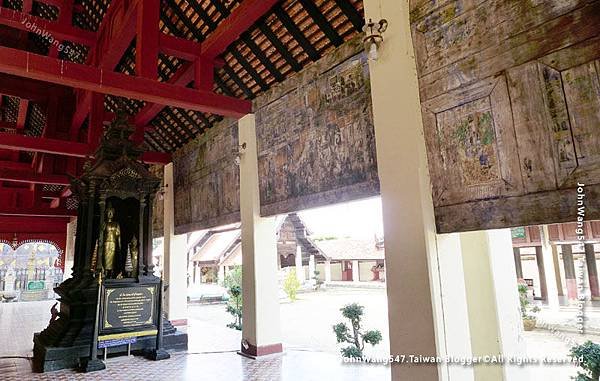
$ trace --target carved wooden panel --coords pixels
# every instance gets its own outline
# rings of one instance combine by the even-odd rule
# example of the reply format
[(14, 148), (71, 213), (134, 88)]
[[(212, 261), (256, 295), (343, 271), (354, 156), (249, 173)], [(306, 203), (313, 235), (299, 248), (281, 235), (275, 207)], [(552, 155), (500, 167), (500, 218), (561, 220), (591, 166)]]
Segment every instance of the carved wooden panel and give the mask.
[(363, 53), (349, 59), (337, 66), (330, 67), (331, 62), (325, 61), (326, 69), (321, 71), (318, 65), (309, 70), (303, 81), (298, 81), (298, 87), (260, 106), (256, 111), (261, 215), (273, 215), (376, 195), (379, 191), (367, 60)]
[(460, 231), (570, 221), (575, 221), (577, 210), (576, 183), (585, 183), (586, 220), (600, 218), (600, 81), (600, 2), (580, 0), (514, 1), (497, 0), (431, 1), (413, 0), (411, 4), (411, 25), (417, 63), (425, 134), (438, 232)]
[(235, 163), (238, 145), (238, 135), (237, 122), (226, 120), (215, 126), (200, 137), (189, 143), (174, 154), (175, 212), (175, 233), (180, 234), (236, 222), (240, 220), (239, 211), (239, 168)]

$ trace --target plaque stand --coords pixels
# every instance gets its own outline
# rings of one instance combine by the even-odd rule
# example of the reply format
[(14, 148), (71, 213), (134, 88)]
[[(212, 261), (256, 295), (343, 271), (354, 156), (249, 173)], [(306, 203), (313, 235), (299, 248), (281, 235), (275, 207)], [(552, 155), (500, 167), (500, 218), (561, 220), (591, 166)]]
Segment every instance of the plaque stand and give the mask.
[[(81, 370), (85, 373), (103, 370), (107, 367), (106, 366), (103, 361), (98, 359), (98, 345), (99, 323), (99, 319), (100, 303), (97, 303), (93, 336), (90, 358), (83, 360), (82, 368)], [(102, 275), (100, 272), (98, 275), (98, 301), (100, 301), (102, 290)], [(105, 360), (107, 352), (105, 348), (104, 353)]]

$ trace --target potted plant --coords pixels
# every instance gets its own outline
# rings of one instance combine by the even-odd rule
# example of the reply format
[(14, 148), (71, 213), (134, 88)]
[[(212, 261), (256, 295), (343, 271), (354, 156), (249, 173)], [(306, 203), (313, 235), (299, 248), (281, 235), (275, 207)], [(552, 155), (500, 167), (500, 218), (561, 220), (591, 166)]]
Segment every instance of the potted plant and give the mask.
[(578, 364), (583, 370), (583, 372), (578, 372), (578, 376), (571, 378), (577, 381), (598, 381), (600, 376), (600, 345), (589, 341), (582, 344), (572, 347), (570, 351), (570, 354), (573, 358), (578, 360)]
[(518, 287), (520, 303), (520, 307), (523, 324), (525, 331), (531, 331), (535, 328), (536, 324), (536, 315), (541, 309), (537, 306), (530, 307), (530, 303), (527, 294), (527, 286), (523, 284), (519, 284)]

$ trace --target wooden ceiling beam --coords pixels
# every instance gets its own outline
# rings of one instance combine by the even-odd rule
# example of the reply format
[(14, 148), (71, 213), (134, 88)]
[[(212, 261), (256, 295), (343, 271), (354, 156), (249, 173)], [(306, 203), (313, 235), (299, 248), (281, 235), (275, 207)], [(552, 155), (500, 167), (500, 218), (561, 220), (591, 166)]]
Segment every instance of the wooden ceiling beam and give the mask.
[(276, 35), (269, 26), (262, 22), (258, 27), (259, 29), (267, 38), (275, 48), (282, 56), (295, 72), (298, 72), (302, 70), (302, 65), (295, 59), (290, 51)]
[(229, 16), (220, 23), (217, 27), (202, 43), (202, 55), (207, 58), (215, 58), (220, 54), (226, 50), (229, 45), (239, 38), (242, 33), (246, 31), (257, 21), (270, 11), (272, 7), (278, 3), (278, 0), (246, 0), (233, 10)]
[(277, 69), (275, 65), (252, 39), (249, 33), (242, 34), (242, 40), (245, 44), (250, 50), (272, 75), (275, 77), (276, 81), (280, 82), (284, 80), (283, 74)]
[(346, 0), (334, 0), (338, 6), (353, 25), (357, 31), (362, 31), (362, 29), (365, 24), (364, 18), (358, 11), (350, 1)]
[(27, 32), (38, 33), (42, 35), (47, 35), (59, 40), (65, 40), (89, 46), (94, 46), (96, 39), (96, 33), (73, 27), (69, 25), (64, 25), (58, 22), (47, 20), (43, 18), (31, 15), (5, 7), (0, 7), (0, 25), (2, 25)]
[(66, 217), (77, 216), (77, 210), (69, 210), (63, 207), (55, 208), (42, 207), (26, 208), (19, 207), (15, 208), (7, 207), (0, 207), (0, 216), (40, 217)]
[(31, 170), (18, 170), (0, 169), (0, 181), (19, 182), (19, 183), (38, 184), (61, 185), (63, 186), (70, 185), (69, 177), (64, 175), (44, 174), (39, 174)]
[(1, 161), (0, 162), (0, 168), (4, 169), (13, 170), (30, 170), (31, 168), (31, 164), (29, 163), (14, 161), (7, 160), (3, 160)]
[(311, 60), (316, 61), (321, 58), (320, 54), (298, 27), (287, 13), (283, 9), (282, 7), (276, 7), (275, 13), (277, 17), (292, 36), (299, 44), (304, 50)]
[(338, 33), (323, 14), (316, 4), (311, 0), (299, 0), (302, 6), (308, 14), (315, 22), (319, 28), (336, 47), (343, 44), (344, 40)]
[(32, 216), (17, 216), (11, 215), (9, 216), (0, 216), (0, 232), (13, 234), (16, 233), (39, 233), (43, 232), (46, 233), (65, 232), (68, 221), (69, 223), (70, 216), (66, 216), (62, 218), (40, 218), (41, 216), (34, 217)]
[[(93, 157), (93, 149), (87, 144), (70, 141), (46, 138), (40, 138), (4, 133), (0, 133), (0, 149), (19, 150), (33, 152), (39, 152), (57, 155), (83, 158), (88, 157)], [(142, 156), (143, 161), (150, 164), (165, 164), (171, 161), (169, 157), (151, 152), (145, 152)]]
[(252, 78), (259, 86), (263, 92), (269, 89), (265, 81), (257, 71), (250, 63), (247, 58), (242, 55), (237, 48), (237, 46), (233, 46), (228, 50), (236, 60), (242, 67)]
[(0, 72), (64, 85), (96, 92), (151, 102), (159, 104), (238, 118), (250, 113), (252, 108), (251, 102), (221, 95), (209, 91), (197, 90), (145, 78), (130, 76), (53, 58), (4, 47), (0, 47)]

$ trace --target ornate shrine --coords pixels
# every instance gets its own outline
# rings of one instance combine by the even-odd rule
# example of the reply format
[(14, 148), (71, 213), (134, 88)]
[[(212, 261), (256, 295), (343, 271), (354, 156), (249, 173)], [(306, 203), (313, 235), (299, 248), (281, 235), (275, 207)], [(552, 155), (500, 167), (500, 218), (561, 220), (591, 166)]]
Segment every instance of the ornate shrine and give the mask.
[(60, 311), (44, 331), (34, 334), (34, 369), (41, 372), (82, 366), (86, 370), (99, 370), (105, 366), (90, 365), (98, 362), (96, 355), (98, 348), (102, 348), (105, 354), (119, 354), (132, 350), (157, 358), (157, 351), (164, 349), (187, 349), (187, 334), (179, 332), (166, 320), (162, 320), (162, 281), (154, 273), (152, 258), (152, 203), (161, 181), (150, 172), (140, 160), (143, 151), (139, 145), (129, 140), (134, 130), (124, 115), (118, 114), (115, 120), (107, 125), (93, 164), (88, 161), (81, 177), (72, 180), (73, 191), (79, 201), (73, 272), (73, 276), (55, 289), (60, 298)]

